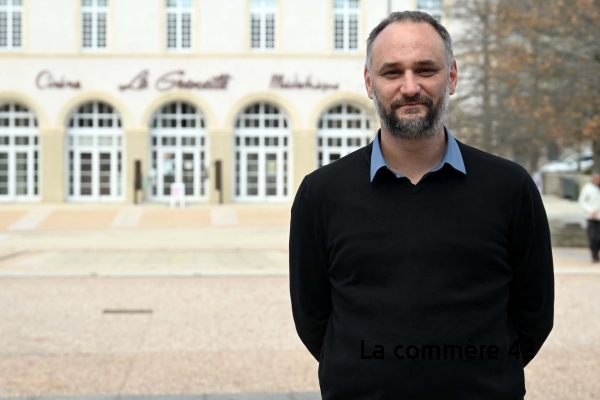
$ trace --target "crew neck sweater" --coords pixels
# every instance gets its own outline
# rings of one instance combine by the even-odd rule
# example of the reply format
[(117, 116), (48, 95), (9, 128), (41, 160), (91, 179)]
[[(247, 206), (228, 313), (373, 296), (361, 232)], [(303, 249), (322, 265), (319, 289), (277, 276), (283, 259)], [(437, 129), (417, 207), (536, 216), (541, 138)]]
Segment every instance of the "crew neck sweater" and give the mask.
[(523, 399), (525, 394), (524, 367), (540, 349), (553, 326), (554, 284), (552, 257), (548, 222), (538, 189), (526, 171), (517, 164), (481, 151), (457, 141), (468, 174), (463, 174), (446, 164), (414, 185), (407, 179), (399, 179), (389, 170), (382, 168), (370, 182), (372, 143), (307, 175), (299, 187), (292, 207), (289, 246), (290, 288), (293, 317), (299, 337), (319, 363), (318, 375), (323, 400), (380, 399)]

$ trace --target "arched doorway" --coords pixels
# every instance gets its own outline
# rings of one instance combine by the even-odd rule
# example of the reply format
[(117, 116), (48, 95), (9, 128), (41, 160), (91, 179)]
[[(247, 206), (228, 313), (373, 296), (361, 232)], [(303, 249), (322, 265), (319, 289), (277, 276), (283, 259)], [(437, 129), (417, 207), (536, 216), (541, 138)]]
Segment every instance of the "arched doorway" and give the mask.
[(36, 115), (23, 105), (15, 103), (0, 104), (0, 201), (39, 200), (39, 135)]
[(98, 101), (93, 101), (85, 104), (77, 108), (70, 116), (68, 120), (67, 137), (67, 201), (121, 201), (125, 199), (123, 190), (124, 184), (124, 164), (123, 160), (124, 146), (124, 137), (121, 124), (121, 118), (115, 109), (108, 104)]
[(275, 106), (269, 103), (259, 102), (247, 107), (236, 117), (234, 139), (234, 201), (284, 201), (289, 199), (289, 188), (291, 183), (290, 164), (290, 145), (291, 137), (286, 116)]
[(204, 115), (194, 106), (186, 102), (176, 101), (162, 107), (152, 116), (151, 129), (150, 168), (150, 199), (158, 201), (168, 201), (171, 193), (171, 183), (184, 183), (186, 199), (203, 201), (208, 199), (206, 165), (207, 159), (208, 140)]
[(344, 103), (330, 108), (322, 114), (318, 122), (317, 143), (317, 167), (320, 167), (336, 160), (368, 144), (373, 138), (372, 123), (366, 112), (362, 109), (350, 104)]

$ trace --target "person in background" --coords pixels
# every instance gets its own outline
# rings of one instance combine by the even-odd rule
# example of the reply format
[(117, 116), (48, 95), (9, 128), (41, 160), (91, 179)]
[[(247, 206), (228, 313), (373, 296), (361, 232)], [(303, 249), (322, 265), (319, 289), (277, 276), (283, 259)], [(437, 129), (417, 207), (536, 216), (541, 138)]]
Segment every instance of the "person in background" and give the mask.
[(581, 206), (587, 214), (587, 230), (589, 241), (589, 245), (592, 255), (592, 263), (600, 263), (600, 258), (599, 254), (600, 250), (600, 221), (598, 213), (600, 209), (600, 170), (595, 170), (592, 176), (592, 180), (585, 185), (580, 192), (579, 201)]

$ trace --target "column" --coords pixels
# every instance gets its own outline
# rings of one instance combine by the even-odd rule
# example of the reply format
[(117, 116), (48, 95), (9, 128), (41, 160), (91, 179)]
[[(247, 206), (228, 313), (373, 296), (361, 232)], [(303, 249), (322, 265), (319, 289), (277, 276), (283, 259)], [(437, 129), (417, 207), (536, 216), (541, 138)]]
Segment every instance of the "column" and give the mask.
[(209, 202), (215, 204), (219, 204), (219, 193), (216, 189), (216, 174), (215, 161), (220, 160), (222, 168), (221, 173), (222, 179), (223, 203), (231, 203), (233, 200), (233, 187), (234, 183), (233, 176), (234, 171), (233, 146), (233, 128), (216, 129), (208, 130), (209, 141), (210, 165), (208, 186), (209, 194)]
[(309, 129), (298, 129), (292, 130), (292, 134), (293, 138), (292, 142), (293, 150), (292, 148), (294, 166), (293, 169), (293, 190), (291, 194), (293, 199), (300, 184), (305, 176), (315, 170), (316, 166), (316, 140), (317, 128), (311, 128)]
[(59, 128), (40, 128), (40, 169), (39, 173), (41, 202), (50, 203), (64, 202), (66, 197), (67, 172), (66, 145), (65, 141), (66, 135), (66, 131), (64, 127)]
[[(148, 183), (149, 159), (149, 128), (144, 128), (132, 129), (124, 129), (125, 142), (124, 151), (124, 161), (125, 165), (123, 167), (126, 175), (124, 191), (126, 200), (126, 203), (133, 204), (135, 199), (134, 197), (135, 169), (135, 160), (141, 160), (142, 182)], [(140, 201), (146, 201), (149, 187), (146, 187), (141, 196)]]

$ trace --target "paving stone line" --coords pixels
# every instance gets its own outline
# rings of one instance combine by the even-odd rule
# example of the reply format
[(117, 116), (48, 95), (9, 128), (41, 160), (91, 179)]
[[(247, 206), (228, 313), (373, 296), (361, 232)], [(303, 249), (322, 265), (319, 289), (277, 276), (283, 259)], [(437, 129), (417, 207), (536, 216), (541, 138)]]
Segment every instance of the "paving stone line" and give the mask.
[(75, 278), (98, 277), (135, 278), (157, 278), (180, 277), (247, 277), (258, 276), (262, 277), (271, 276), (287, 276), (290, 272), (286, 270), (227, 270), (223, 271), (182, 271), (178, 272), (164, 271), (118, 272), (84, 272), (80, 273), (72, 272), (63, 273), (29, 272), (0, 272), (0, 278)]
[(26, 214), (18, 220), (11, 225), (8, 229), (10, 231), (18, 231), (33, 230), (35, 229), (50, 216), (53, 211), (53, 207), (49, 206), (41, 206), (32, 209)]
[(134, 228), (138, 226), (141, 220), (144, 213), (144, 209), (134, 206), (127, 206), (120, 210), (120, 211), (114, 219), (111, 224), (111, 228)]
[(103, 396), (61, 396), (39, 397), (0, 397), (0, 400), (322, 400), (319, 392), (305, 392), (303, 393), (263, 393), (241, 394), (210, 394), (188, 395), (158, 395), (136, 396), (125, 395)]
[[(163, 278), (196, 277), (266, 277), (272, 276), (273, 277), (288, 276), (290, 271), (284, 270), (227, 270), (223, 271), (183, 271), (179, 272), (163, 271), (120, 272), (87, 272), (77, 273), (73, 272), (61, 273), (15, 272), (0, 272), (0, 279), (5, 278), (84, 278), (88, 277), (107, 278)], [(600, 269), (555, 269), (555, 275), (600, 275)]]
[(234, 209), (230, 207), (213, 207), (210, 211), (211, 222), (213, 226), (219, 226), (238, 225), (238, 220), (237, 215)]

